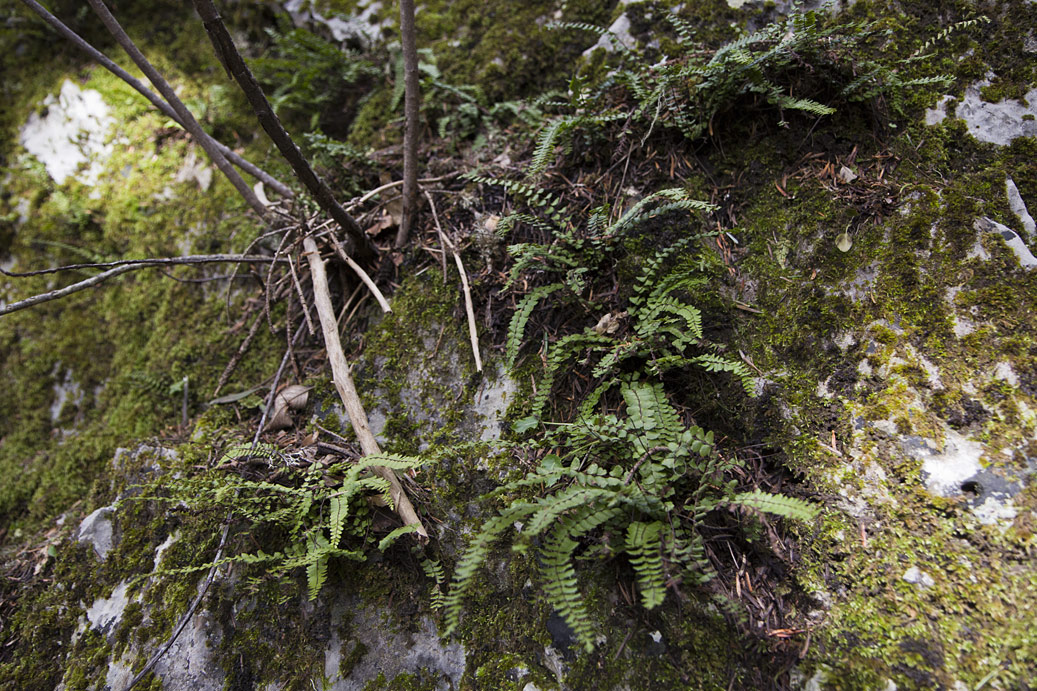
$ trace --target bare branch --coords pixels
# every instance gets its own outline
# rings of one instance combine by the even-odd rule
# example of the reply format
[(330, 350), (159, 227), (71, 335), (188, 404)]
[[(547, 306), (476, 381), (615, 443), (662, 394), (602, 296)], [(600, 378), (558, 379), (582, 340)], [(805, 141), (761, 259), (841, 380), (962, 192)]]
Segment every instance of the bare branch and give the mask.
[[(365, 455), (379, 455), (381, 451), (369, 425), (368, 418), (358, 395), (342, 348), (336, 319), (330, 296), (325, 268), (315, 241), (307, 235), (303, 241), (304, 250), (309, 262), (314, 292), (314, 298), (322, 328), (326, 350), (332, 369), (334, 383), (349, 416), (355, 433)], [(415, 525), (415, 532), (427, 541), (428, 535), (394, 471), (383, 466), (372, 466), (370, 470), (390, 483), (390, 491), (397, 513), (406, 525)]]
[[(0, 316), (56, 299), (90, 288), (121, 274), (149, 267), (183, 264), (224, 263), (266, 263), (286, 260), (273, 257), (249, 255), (195, 255), (186, 257), (170, 258), (158, 258), (138, 260), (127, 260), (98, 265), (72, 265), (76, 267), (115, 266), (106, 271), (74, 284), (0, 307)], [(49, 273), (69, 267), (61, 267), (61, 269), (53, 269), (33, 273)], [(5, 275), (16, 276), (20, 275), (0, 270)]]
[(344, 210), (324, 181), (317, 175), (282, 125), (269, 103), (260, 86), (244, 61), (211, 0), (193, 0), (193, 4), (201, 17), (220, 61), (238, 84), (246, 96), (262, 126), (291, 166), (299, 179), (310, 192), (321, 208), (341, 226), (349, 241), (351, 253), (364, 261), (374, 258), (377, 253), (376, 247), (360, 227), (356, 220)]
[(424, 194), (430, 205), (437, 231), (444, 244), (444, 251), (449, 248), (454, 258), (461, 280), (466, 309), (471, 346), (477, 371), (482, 372), (482, 363), (479, 349), (473, 303), (467, 274), (455, 245), (441, 227), (432, 197), (428, 191), (424, 189)]
[(420, 87), (418, 58), (416, 44), (415, 15), (414, 0), (400, 0), (400, 19), (405, 81), (405, 110), (404, 161), (403, 196), (402, 217), (394, 245), (396, 249), (401, 249), (407, 244), (417, 207), (417, 155), (419, 130)]

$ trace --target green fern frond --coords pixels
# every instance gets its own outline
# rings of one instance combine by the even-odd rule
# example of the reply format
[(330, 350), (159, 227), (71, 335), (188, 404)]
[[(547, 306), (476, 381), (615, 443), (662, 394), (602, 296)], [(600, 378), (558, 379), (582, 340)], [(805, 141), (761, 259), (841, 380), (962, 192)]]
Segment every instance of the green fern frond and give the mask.
[(578, 545), (576, 541), (569, 538), (563, 528), (552, 533), (541, 550), (543, 585), (548, 601), (571, 628), (588, 653), (594, 649), (594, 629), (581, 597), (572, 560), (572, 555)]
[(736, 361), (713, 354), (704, 354), (691, 359), (691, 361), (701, 366), (709, 372), (729, 372), (738, 378), (748, 396), (755, 396), (755, 382), (752, 374), (744, 363)]
[(509, 324), (506, 346), (505, 357), (506, 365), (510, 371), (514, 369), (524, 336), (526, 326), (536, 305), (544, 298), (565, 286), (560, 283), (553, 283), (535, 289), (525, 296), (518, 305)]
[(409, 524), (396, 528), (380, 540), (378, 546), (378, 550), (383, 552), (387, 550), (390, 546), (396, 542), (398, 538), (404, 535), (415, 532), (418, 526), (417, 524)]
[(661, 550), (662, 545), (661, 534), (663, 523), (656, 521), (648, 523), (638, 521), (628, 524), (625, 550), (629, 556), (636, 573), (641, 592), (643, 606), (647, 609), (652, 609), (661, 604), (665, 598), (666, 588)]
[(518, 502), (512, 504), (499, 515), (485, 523), (469, 545), (456, 565), (451, 588), (445, 599), (445, 635), (450, 635), (455, 631), (459, 623), (463, 598), (476, 573), (484, 564), (494, 543), (515, 523), (536, 510), (537, 505), (524, 502)]
[(815, 505), (802, 499), (755, 490), (753, 492), (743, 493), (733, 496), (729, 502), (730, 504), (750, 507), (787, 518), (805, 521), (813, 520), (821, 510)]
[(564, 212), (565, 205), (560, 198), (538, 187), (523, 182), (482, 176), (470, 173), (461, 176), (477, 183), (502, 187), (509, 193), (521, 199), (529, 205), (538, 209), (560, 226), (564, 227), (567, 222), (567, 216)]

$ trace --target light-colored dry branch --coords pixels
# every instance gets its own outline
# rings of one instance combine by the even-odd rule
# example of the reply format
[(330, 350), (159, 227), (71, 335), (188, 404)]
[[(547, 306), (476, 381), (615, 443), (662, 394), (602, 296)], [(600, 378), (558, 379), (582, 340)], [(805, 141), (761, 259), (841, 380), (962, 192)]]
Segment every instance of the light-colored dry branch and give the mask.
[[(382, 185), (369, 191), (357, 199), (350, 201), (347, 205), (348, 210), (352, 210), (368, 201), (372, 198), (386, 191), (404, 185), (404, 180), (396, 180)], [(460, 174), (455, 172), (446, 175), (430, 178), (424, 178), (417, 181), (420, 184), (427, 184), (444, 181), (458, 176)]]
[(390, 313), (392, 310), (387, 300), (373, 280), (362, 267), (350, 258), (333, 234), (328, 234), (337, 253), (358, 276), (365, 285), (375, 297), (384, 313)]
[[(315, 241), (308, 235), (303, 241), (304, 252), (309, 262), (314, 292), (314, 298), (325, 342), (325, 347), (332, 370), (334, 383), (349, 417), (358, 440), (365, 455), (381, 455), (381, 450), (370, 428), (368, 418), (358, 395), (341, 345), (335, 313), (331, 301), (325, 266)], [(393, 470), (382, 466), (372, 466), (370, 470), (389, 483), (391, 496), (396, 510), (405, 525), (415, 525), (415, 531), (423, 540), (427, 540), (428, 534)]]
[(455, 245), (442, 228), (431, 195), (427, 190), (423, 190), (432, 211), (434, 222), (440, 237), (453, 256), (460, 275), (465, 302), (471, 346), (477, 371), (482, 372), (482, 362), (480, 356), (473, 303), (467, 274)]

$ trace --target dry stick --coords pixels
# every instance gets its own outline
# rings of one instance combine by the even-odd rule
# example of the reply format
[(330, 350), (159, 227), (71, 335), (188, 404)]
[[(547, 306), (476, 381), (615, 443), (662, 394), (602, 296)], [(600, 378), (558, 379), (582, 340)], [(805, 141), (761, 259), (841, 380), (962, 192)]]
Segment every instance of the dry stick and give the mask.
[(193, 0), (194, 5), (202, 20), (219, 59), (247, 97), (260, 123), (305, 186), (323, 210), (341, 226), (352, 246), (351, 252), (364, 262), (376, 257), (377, 248), (352, 216), (344, 210), (324, 181), (314, 171), (284, 128), (269, 103), (258, 83), (235, 46), (231, 37), (211, 0)]
[(392, 311), (390, 306), (386, 299), (370, 276), (354, 261), (348, 256), (336, 237), (332, 234), (328, 234), (336, 251), (336, 252), (359, 277), (375, 297), (384, 313), (389, 313)]
[(238, 365), (254, 339), (262, 322), (263, 313), (259, 312), (254, 318), (247, 335), (238, 350), (228, 363), (220, 377), (211, 398), (216, 398), (222, 388)]
[(136, 46), (101, 0), (87, 0), (91, 6), (113, 36), (176, 112), (184, 126), (196, 141), (205, 151), (217, 167), (227, 178), (245, 200), (261, 218), (267, 218), (268, 214), (266, 206), (260, 201), (252, 189), (241, 177), (214, 143), (163, 77), (149, 62)]
[(442, 229), (431, 195), (428, 191), (424, 189), (424, 193), (430, 205), (437, 230), (442, 240), (450, 250), (453, 256), (460, 275), (465, 302), (471, 344), (477, 371), (482, 372), (482, 363), (480, 355), (473, 304), (467, 274), (455, 245)]
[[(389, 182), (369, 191), (360, 197), (347, 203), (347, 207), (351, 209), (361, 205), (370, 199), (387, 190), (400, 186), (405, 183), (402, 179), (397, 181)], [(420, 184), (424, 184), (438, 182), (456, 177), (461, 173), (456, 172), (432, 178), (424, 178), (417, 181)]]
[[(341, 344), (334, 310), (331, 302), (325, 267), (315, 241), (307, 235), (303, 242), (304, 251), (309, 261), (315, 302), (324, 337), (325, 347), (332, 369), (334, 383), (348, 414), (354, 430), (365, 455), (380, 455), (381, 451), (369, 425), (368, 418), (356, 390)], [(428, 535), (393, 470), (382, 466), (371, 466), (371, 471), (389, 483), (391, 496), (397, 513), (406, 525), (414, 525), (416, 534), (427, 540)]]
[[(57, 32), (86, 53), (96, 62), (122, 80), (146, 98), (161, 112), (185, 129), (187, 129), (174, 109), (160, 97), (147, 88), (143, 83), (124, 70), (102, 53), (87, 42), (34, 0), (21, 0), (27, 7), (39, 16)], [(220, 142), (213, 140), (225, 157), (244, 171), (259, 180), (284, 197), (292, 197), (293, 193), (291, 189), (265, 171), (248, 161)]]
[(122, 264), (77, 283), (0, 307), (0, 316), (72, 294), (99, 284), (117, 275), (149, 267), (173, 264), (221, 263), (242, 262), (267, 262), (284, 261), (273, 257), (240, 255), (197, 255), (188, 257), (140, 260)]
[(417, 156), (419, 129), (420, 90), (418, 57), (416, 45), (415, 14), (414, 0), (399, 0), (401, 37), (405, 79), (405, 107), (404, 164), (402, 218), (394, 244), (395, 249), (401, 249), (407, 244), (417, 207)]
[(310, 335), (314, 335), (316, 331), (309, 312), (309, 307), (305, 299), (302, 288), (294, 267), (294, 262), (290, 260), (289, 267), (292, 280), (301, 304), (303, 315)]

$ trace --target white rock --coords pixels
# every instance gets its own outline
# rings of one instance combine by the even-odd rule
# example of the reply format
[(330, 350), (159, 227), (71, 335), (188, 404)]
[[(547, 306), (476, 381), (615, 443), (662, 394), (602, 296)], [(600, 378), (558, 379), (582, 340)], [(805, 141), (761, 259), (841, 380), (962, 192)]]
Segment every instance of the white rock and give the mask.
[(107, 506), (96, 510), (83, 519), (78, 529), (77, 538), (78, 542), (88, 542), (92, 545), (97, 556), (103, 561), (113, 545), (113, 530), (111, 521), (109, 517), (113, 512), (113, 507)]
[(988, 218), (984, 217), (975, 221), (974, 225), (975, 229), (981, 232), (991, 232), (1000, 234), (1008, 246), (1016, 256), (1021, 266), (1027, 269), (1031, 269), (1037, 266), (1037, 260), (1016, 232), (1010, 228)]
[(916, 566), (912, 566), (903, 574), (902, 579), (907, 582), (925, 588), (932, 587), (935, 583), (934, 579), (928, 574), (921, 570)]
[(973, 507), (973, 512), (981, 523), (985, 525), (1006, 525), (1015, 519), (1018, 514), (1017, 510), (1010, 498), (1006, 498), (1001, 500), (993, 496), (988, 496), (983, 503)]
[(1010, 208), (1015, 215), (1020, 219), (1027, 234), (1031, 240), (1037, 232), (1037, 225), (1028, 210), (1015, 183), (1010, 177), (1006, 177), (1006, 193)]
[(948, 428), (945, 432), (946, 438), (942, 452), (929, 455), (922, 453), (911, 453), (916, 457), (923, 457), (922, 470), (928, 490), (932, 493), (947, 497), (960, 495), (962, 484), (981, 470), (980, 459), (985, 449), (981, 443), (966, 438)]
[(86, 611), (86, 616), (92, 629), (97, 630), (106, 635), (111, 632), (121, 619), (129, 600), (127, 593), (129, 585), (128, 581), (123, 581), (117, 585), (108, 598), (98, 598)]
[(84, 164), (88, 164), (86, 169), (78, 178), (84, 185), (91, 186), (96, 184), (105, 162), (114, 150), (108, 139), (108, 133), (114, 121), (100, 93), (94, 90), (83, 90), (70, 80), (65, 80), (57, 97), (50, 95), (42, 103), (44, 115), (32, 113), (20, 133), (20, 141), (26, 150), (42, 162), (48, 173), (58, 184), (62, 184)]

